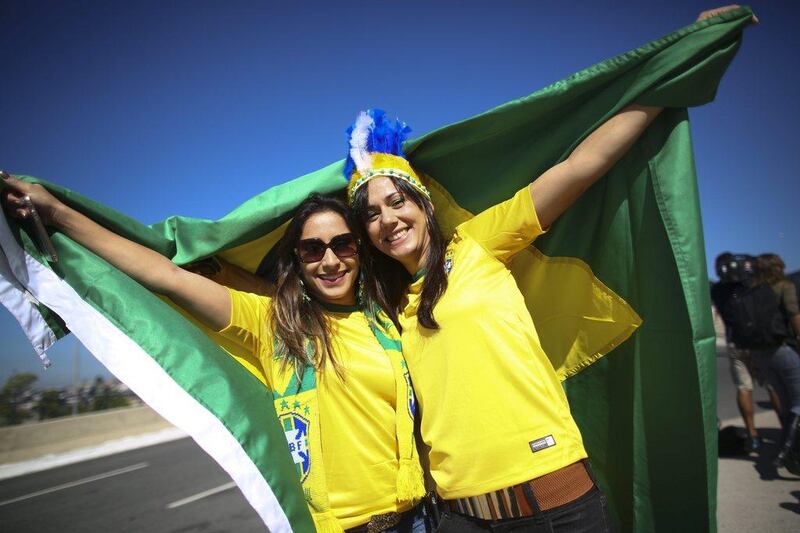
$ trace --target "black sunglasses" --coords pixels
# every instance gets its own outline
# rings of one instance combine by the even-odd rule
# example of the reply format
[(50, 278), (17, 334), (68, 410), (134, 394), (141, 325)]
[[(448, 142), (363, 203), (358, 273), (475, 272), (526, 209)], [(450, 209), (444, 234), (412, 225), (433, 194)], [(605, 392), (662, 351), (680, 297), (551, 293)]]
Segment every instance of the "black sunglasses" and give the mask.
[(321, 261), (329, 247), (338, 258), (343, 259), (357, 255), (358, 251), (359, 242), (352, 233), (346, 233), (335, 236), (327, 244), (318, 238), (305, 239), (298, 241), (295, 251), (300, 261), (304, 263), (311, 263)]

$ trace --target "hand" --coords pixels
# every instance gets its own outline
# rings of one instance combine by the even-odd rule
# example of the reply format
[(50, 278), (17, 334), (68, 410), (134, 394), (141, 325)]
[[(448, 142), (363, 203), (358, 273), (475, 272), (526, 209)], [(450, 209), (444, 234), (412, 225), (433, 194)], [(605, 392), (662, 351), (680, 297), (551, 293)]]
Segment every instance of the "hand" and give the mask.
[(223, 259), (214, 256), (182, 266), (182, 268), (190, 272), (201, 275), (217, 283), (240, 291), (263, 295), (274, 295), (274, 288), (271, 283), (264, 278), (248, 271)]
[(224, 266), (229, 263), (224, 263), (214, 256), (212, 256), (182, 266), (182, 268), (188, 271), (216, 281), (216, 277), (224, 270)]
[(14, 217), (24, 219), (30, 216), (30, 209), (26, 207), (23, 200), (25, 196), (29, 197), (45, 225), (54, 225), (56, 219), (55, 214), (58, 208), (64, 205), (41, 185), (28, 183), (2, 172), (3, 183), (7, 186), (2, 192), (2, 201), (4, 210)]
[[(701, 12), (696, 21), (701, 21), (713, 17), (722, 13), (734, 10), (739, 8), (739, 5), (734, 4), (720, 7)], [(753, 14), (752, 21), (755, 25), (759, 22), (757, 17)]]

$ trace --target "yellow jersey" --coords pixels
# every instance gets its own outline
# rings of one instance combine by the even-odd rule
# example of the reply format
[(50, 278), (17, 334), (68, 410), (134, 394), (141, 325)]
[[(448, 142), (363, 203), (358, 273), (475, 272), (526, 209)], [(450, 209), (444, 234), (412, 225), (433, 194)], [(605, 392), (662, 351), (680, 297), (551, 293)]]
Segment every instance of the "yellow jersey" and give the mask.
[(429, 468), (439, 494), (446, 499), (474, 496), (520, 483), (549, 473), (586, 457), (580, 433), (571, 415), (566, 396), (553, 368), (542, 348), (529, 312), (508, 266), (513, 255), (526, 247), (542, 232), (527, 186), (509, 200), (493, 207), (458, 226), (446, 252), (445, 267), (448, 272), (448, 288), (433, 310), (440, 327), (437, 331), (419, 326), (416, 314), (424, 278), (417, 279), (410, 287), (407, 304), (400, 314), (403, 349), (421, 410), (421, 438), (429, 448)]
[[(328, 313), (336, 360), (343, 370), (344, 381), (337, 375), (330, 364), (316, 374), (320, 438), (330, 509), (345, 530), (366, 523), (372, 515), (409, 510), (411, 503), (403, 506), (397, 504), (397, 478), (399, 458), (396, 430), (396, 397), (395, 378), (389, 358), (372, 331), (364, 313), (354, 308)], [(231, 297), (231, 323), (219, 333), (258, 355), (270, 389), (281, 391), (287, 387), (293, 373), (281, 371), (280, 361), (274, 357), (274, 335), (270, 320), (271, 298), (229, 289)], [(275, 404), (280, 417), (280, 398)], [(312, 457), (309, 468), (316, 467)]]

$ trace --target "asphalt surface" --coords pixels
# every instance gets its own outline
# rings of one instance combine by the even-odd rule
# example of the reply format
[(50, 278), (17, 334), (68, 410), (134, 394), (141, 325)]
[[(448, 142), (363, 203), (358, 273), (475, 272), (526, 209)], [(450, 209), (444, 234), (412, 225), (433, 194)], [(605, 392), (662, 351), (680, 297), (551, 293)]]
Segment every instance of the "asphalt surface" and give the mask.
[[(772, 533), (800, 531), (800, 479), (782, 468), (777, 469), (771, 464), (778, 451), (781, 440), (781, 431), (777, 417), (770, 405), (765, 388), (756, 385), (754, 392), (754, 410), (756, 427), (762, 440), (762, 448), (756, 453), (726, 456), (719, 459), (717, 502), (718, 532), (723, 533), (734, 533), (755, 531)], [(718, 390), (718, 416), (723, 427), (734, 426), (744, 434), (744, 425), (736, 404), (736, 391), (730, 372), (728, 358), (724, 348), (717, 352)]]
[[(230, 477), (189, 438), (179, 440), (6, 480), (0, 482), (0, 532), (86, 532), (231, 532), (264, 532), (263, 524), (236, 487), (231, 487)], [(188, 498), (200, 495), (199, 499), (186, 502)], [(203, 497), (207, 491), (214, 492)]]

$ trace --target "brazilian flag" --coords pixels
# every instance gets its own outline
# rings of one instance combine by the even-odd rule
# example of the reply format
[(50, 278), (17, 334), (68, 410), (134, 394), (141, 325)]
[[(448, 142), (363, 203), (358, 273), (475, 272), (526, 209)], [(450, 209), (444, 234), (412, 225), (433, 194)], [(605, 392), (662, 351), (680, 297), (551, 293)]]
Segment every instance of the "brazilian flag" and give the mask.
[[(753, 14), (746, 7), (691, 25), (641, 47), (598, 64), (525, 97), (410, 141), (405, 148), (411, 162), (428, 177), (445, 234), (461, 221), (509, 197), (566, 155), (595, 128), (631, 102), (666, 107), (626, 156), (555, 223), (549, 231), (515, 259), (512, 266), (544, 346), (563, 382), (595, 469), (619, 528), (625, 531), (715, 530), (717, 463), (715, 409), (715, 352), (701, 223), (687, 108), (710, 102)], [(60, 336), (71, 330), (98, 359), (166, 418), (192, 435), (231, 475), (271, 531), (308, 531), (313, 529), (287, 443), (256, 362), (199, 325), (170, 302), (151, 293), (62, 234), (51, 235), (61, 260), (48, 264), (24, 229), (0, 217), (0, 299), (17, 317), (40, 354)], [(298, 203), (310, 192), (335, 193), (345, 189), (341, 161), (257, 195), (218, 221), (173, 217), (148, 227), (61, 187), (47, 184), (64, 201), (113, 230), (157, 250), (182, 266), (213, 255), (257, 273)]]

